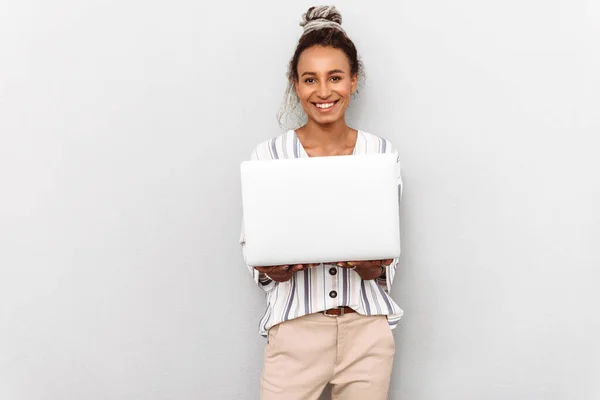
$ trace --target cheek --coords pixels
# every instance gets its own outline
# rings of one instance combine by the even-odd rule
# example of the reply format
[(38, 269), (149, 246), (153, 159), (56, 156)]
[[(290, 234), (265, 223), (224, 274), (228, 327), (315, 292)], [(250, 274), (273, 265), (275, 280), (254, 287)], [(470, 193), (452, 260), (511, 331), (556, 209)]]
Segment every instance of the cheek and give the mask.
[(343, 90), (340, 91), (340, 94), (345, 97), (350, 97), (352, 89), (351, 84), (347, 84), (349, 85), (344, 86)]
[(300, 100), (305, 101), (310, 97), (310, 90), (308, 90), (305, 88), (300, 87), (297, 91), (297, 94), (300, 99)]

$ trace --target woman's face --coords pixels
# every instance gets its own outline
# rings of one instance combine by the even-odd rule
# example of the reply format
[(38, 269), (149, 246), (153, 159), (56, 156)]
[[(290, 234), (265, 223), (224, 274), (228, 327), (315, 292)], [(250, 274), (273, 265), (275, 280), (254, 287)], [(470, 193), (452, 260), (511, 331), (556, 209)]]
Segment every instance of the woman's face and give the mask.
[(351, 96), (356, 89), (357, 79), (356, 73), (353, 77), (350, 71), (350, 64), (346, 55), (342, 50), (329, 47), (313, 46), (303, 51), (299, 57), (298, 66), (298, 80), (294, 85), (301, 104), (309, 119), (319, 124), (330, 124), (344, 118), (345, 112), (350, 102)]

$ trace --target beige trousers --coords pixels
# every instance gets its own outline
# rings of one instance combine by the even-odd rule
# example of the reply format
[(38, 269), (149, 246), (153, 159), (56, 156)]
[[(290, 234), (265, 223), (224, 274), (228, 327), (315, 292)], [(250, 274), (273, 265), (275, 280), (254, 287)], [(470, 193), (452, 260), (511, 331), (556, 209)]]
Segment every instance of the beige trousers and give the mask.
[(268, 342), (265, 348), (261, 387), (261, 400), (317, 400), (328, 383), (332, 384), (332, 400), (387, 400), (395, 348), (394, 338), (385, 316), (366, 316), (356, 313), (350, 313), (336, 317), (325, 316), (320, 312), (281, 323), (271, 328), (268, 334)]

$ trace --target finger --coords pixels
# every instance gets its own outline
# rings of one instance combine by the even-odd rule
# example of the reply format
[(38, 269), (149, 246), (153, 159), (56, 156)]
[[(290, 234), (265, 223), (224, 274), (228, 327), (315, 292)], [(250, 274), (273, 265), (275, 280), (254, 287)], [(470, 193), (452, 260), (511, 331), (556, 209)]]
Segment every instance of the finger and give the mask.
[(300, 271), (304, 269), (304, 266), (301, 264), (295, 264), (297, 265), (292, 265), (290, 269), (294, 272), (296, 272)]
[(391, 265), (391, 264), (393, 261), (393, 259), (385, 259), (387, 260), (382, 260), (381, 262), (382, 266), (387, 266)]
[(347, 263), (350, 267), (355, 268), (380, 268), (381, 266), (380, 262), (378, 261), (352, 261)]
[(307, 264), (301, 264), (301, 266), (300, 271), (307, 270), (309, 269), (320, 265), (320, 263), (311, 263)]
[(253, 267), (260, 272), (267, 273), (267, 274), (272, 273), (285, 272), (290, 267), (287, 265), (282, 265), (278, 266), (273, 266)]
[(291, 265), (282, 265), (277, 268), (278, 272), (282, 273), (284, 274), (289, 273), (293, 266)]

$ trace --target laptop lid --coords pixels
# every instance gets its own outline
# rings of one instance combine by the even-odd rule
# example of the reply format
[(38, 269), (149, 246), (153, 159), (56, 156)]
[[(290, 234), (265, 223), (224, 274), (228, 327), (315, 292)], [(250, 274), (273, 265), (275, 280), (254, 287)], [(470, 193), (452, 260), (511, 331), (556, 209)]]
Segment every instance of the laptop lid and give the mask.
[(359, 155), (252, 161), (246, 161), (241, 164), (242, 196), (246, 262), (252, 266), (386, 259), (400, 257), (399, 211), (396, 160), (395, 154)]

